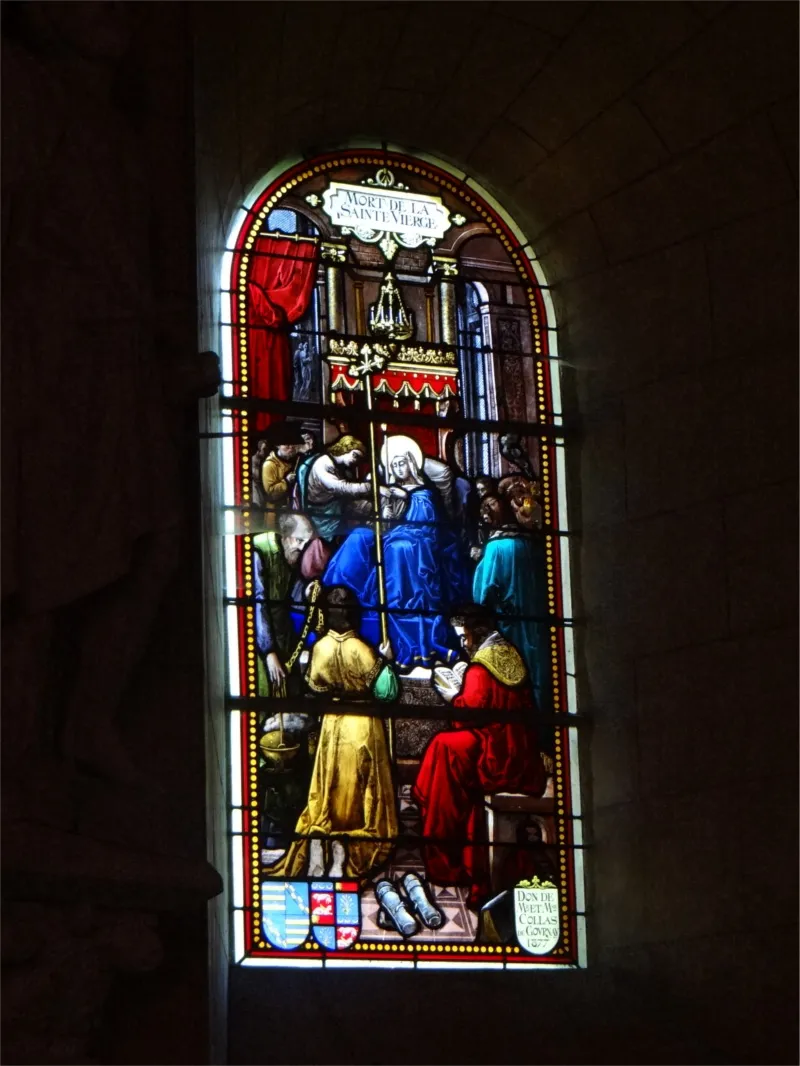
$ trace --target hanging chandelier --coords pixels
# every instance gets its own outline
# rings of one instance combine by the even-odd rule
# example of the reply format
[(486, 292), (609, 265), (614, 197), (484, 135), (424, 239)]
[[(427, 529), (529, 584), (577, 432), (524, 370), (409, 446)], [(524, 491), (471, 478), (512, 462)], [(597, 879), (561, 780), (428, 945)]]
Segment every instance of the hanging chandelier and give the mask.
[(369, 307), (369, 331), (372, 335), (389, 340), (406, 340), (413, 336), (415, 330), (413, 313), (406, 310), (392, 273), (387, 272), (380, 289), (377, 301)]

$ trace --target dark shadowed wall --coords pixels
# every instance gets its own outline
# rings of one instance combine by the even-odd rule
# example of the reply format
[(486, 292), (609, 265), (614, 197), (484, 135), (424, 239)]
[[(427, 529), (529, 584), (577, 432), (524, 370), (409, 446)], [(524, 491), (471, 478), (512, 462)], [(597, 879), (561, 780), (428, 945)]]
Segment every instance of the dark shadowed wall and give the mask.
[[(491, 1062), (796, 1063), (797, 115), (797, 5), (787, 2), (537, 2), (125, 4), (132, 34), (109, 101), (93, 112), (93, 60), (11, 26), (3, 6), (4, 263), (22, 249), (52, 265), (51, 248), (22, 226), (19, 203), (49, 224), (34, 195), (44, 167), (34, 148), (47, 142), (72, 161), (61, 185), (86, 232), (119, 192), (119, 173), (69, 152), (76, 130), (103, 147), (109, 109), (136, 139), (143, 201), (125, 226), (149, 231), (149, 285), (170, 337), (163, 363), (218, 347), (218, 264), (232, 217), (251, 184), (288, 155), (318, 152), (364, 136), (433, 154), (473, 172), (527, 231), (553, 289), (570, 414), (582, 432), (569, 457), (578, 598), (581, 706), (591, 723), (583, 748), (583, 776), (590, 819), (588, 971), (556, 974), (316, 974), (228, 969), (225, 895), (211, 908), (208, 992), (204, 901), (217, 885), (202, 863), (204, 848), (225, 873), (226, 741), (222, 688), (218, 457), (203, 443), (198, 465), (194, 402), (172, 411), (181, 551), (119, 704), (128, 750), (162, 787), (159, 797), (125, 796), (78, 778), (79, 814), (62, 810), (32, 783), (22, 794), (25, 818), (42, 819), (10, 848), (4, 763), (4, 1060), (22, 1062), (195, 1063), (205, 1058), (210, 1016), (211, 1061), (248, 1063)], [(48, 418), (25, 420), (13, 384), (21, 351), (6, 323), (35, 302), (41, 394), (56, 409), (87, 398), (45, 384), (59, 365), (58, 293), (5, 276), (3, 345), (4, 556), (17, 519), (6, 479), (25, 433), (58, 450)], [(100, 927), (132, 910), (152, 920), (164, 962), (132, 940), (122, 967)], [(76, 253), (63, 273), (87, 268), (93, 294), (106, 283), (103, 252), (124, 276), (127, 241), (98, 234), (98, 256)], [(198, 865), (196, 895), (187, 897), (176, 870), (144, 899), (155, 853)], [(17, 575), (4, 564), (4, 670), (7, 634), (32, 621), (12, 595)], [(33, 626), (22, 658), (38, 673), (61, 681)], [(105, 311), (87, 300), (69, 336), (92, 339)], [(110, 839), (134, 860), (134, 887), (103, 856)], [(4, 679), (4, 751), (23, 715)], [(60, 77), (73, 91), (67, 106), (32, 107)], [(101, 494), (107, 469), (99, 458), (84, 474)], [(216, 402), (201, 406), (200, 430), (216, 429)], [(58, 553), (57, 537), (42, 525), (35, 537)], [(31, 860), (38, 897), (18, 875)], [(40, 844), (45, 825), (64, 851)], [(37, 686), (16, 685), (30, 705)], [(24, 159), (18, 175), (9, 138)]]
[[(197, 431), (197, 366), (192, 45), (187, 4), (2, 4), (3, 264), (2, 368), (3, 696), (3, 1061), (10, 1063), (198, 1063), (208, 1057), (206, 901), (220, 885), (205, 859), (204, 642)], [(109, 740), (93, 758), (65, 758), (64, 719), (87, 706), (119, 729), (119, 747), (142, 777), (120, 773), (121, 756)], [(166, 528), (172, 550), (151, 567), (155, 543)], [(152, 493), (158, 515), (151, 524), (141, 501)], [(87, 750), (89, 712), (77, 732)]]
[[(572, 414), (581, 421), (582, 439), (570, 458), (572, 503), (580, 535), (575, 561), (580, 595), (581, 705), (594, 722), (583, 760), (593, 845), (590, 856), (590, 970), (583, 974), (511, 976), (287, 975), (287, 971), (233, 972), (230, 1011), (231, 1062), (795, 1062), (796, 946), (796, 791), (797, 7), (789, 2), (399, 3), (205, 3), (194, 7), (201, 346), (217, 345), (213, 294), (226, 230), (248, 187), (285, 156), (331, 148), (363, 135), (434, 154), (471, 171), (513, 215), (532, 241), (552, 287)], [(216, 807), (222, 799), (224, 733), (218, 716), (211, 730)], [(222, 981), (222, 940), (214, 963)]]

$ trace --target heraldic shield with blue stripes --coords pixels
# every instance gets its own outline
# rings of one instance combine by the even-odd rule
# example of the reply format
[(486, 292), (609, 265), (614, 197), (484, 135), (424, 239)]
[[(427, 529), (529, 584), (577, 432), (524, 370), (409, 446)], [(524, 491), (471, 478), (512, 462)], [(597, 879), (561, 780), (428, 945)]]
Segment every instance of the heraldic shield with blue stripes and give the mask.
[(329, 950), (342, 950), (351, 947), (359, 937), (361, 922), (358, 888), (357, 882), (312, 882), (310, 899), (311, 925), (314, 937), (320, 945)]
[(308, 935), (310, 927), (309, 886), (308, 882), (279, 882), (263, 881), (262, 886), (262, 924), (265, 937), (273, 947), (284, 950), (292, 950), (303, 944)]

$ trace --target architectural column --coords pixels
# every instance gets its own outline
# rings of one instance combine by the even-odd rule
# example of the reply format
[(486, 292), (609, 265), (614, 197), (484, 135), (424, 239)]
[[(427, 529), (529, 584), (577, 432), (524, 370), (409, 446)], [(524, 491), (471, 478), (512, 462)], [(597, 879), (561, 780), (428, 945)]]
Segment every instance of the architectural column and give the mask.
[(342, 298), (341, 271), (341, 266), (346, 260), (346, 245), (338, 242), (323, 242), (321, 250), (321, 258), (326, 264), (326, 278), (328, 331), (344, 333), (344, 318)]
[(426, 325), (426, 338), (428, 343), (435, 343), (436, 339), (435, 320), (435, 290), (432, 288), (425, 288), (425, 295)]
[(458, 273), (458, 264), (455, 257), (434, 255), (432, 258), (433, 270), (439, 277), (440, 312), (441, 320), (441, 340), (443, 344), (456, 345), (457, 341), (457, 329), (455, 279)]

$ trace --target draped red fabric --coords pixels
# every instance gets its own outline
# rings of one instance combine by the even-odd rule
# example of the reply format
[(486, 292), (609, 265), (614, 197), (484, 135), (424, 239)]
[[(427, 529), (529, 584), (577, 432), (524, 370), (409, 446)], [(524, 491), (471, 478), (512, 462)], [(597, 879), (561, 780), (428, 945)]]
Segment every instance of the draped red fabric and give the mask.
[(461, 694), (453, 702), (454, 707), (486, 708), (520, 712), (521, 721), (496, 723), (480, 727), (454, 722), (455, 729), (435, 735), (425, 752), (412, 794), (421, 811), (423, 836), (439, 841), (424, 843), (423, 852), (427, 876), (433, 883), (470, 885), (470, 903), (475, 906), (489, 891), (487, 850), (483, 834), (483, 794), (507, 790), (538, 796), (544, 792), (546, 777), (535, 732), (521, 718), (532, 704), (532, 693), (528, 683), (512, 688), (501, 684), (480, 664), (473, 663), (467, 669)]
[[(319, 247), (315, 242), (263, 235), (256, 241), (254, 258), (248, 283), (247, 325), (254, 328), (248, 330), (251, 394), (255, 398), (291, 400), (292, 376), (292, 361), (289, 337), (290, 327), (300, 320), (309, 307), (316, 275)], [(264, 429), (281, 417), (260, 411), (255, 418), (255, 429)]]

